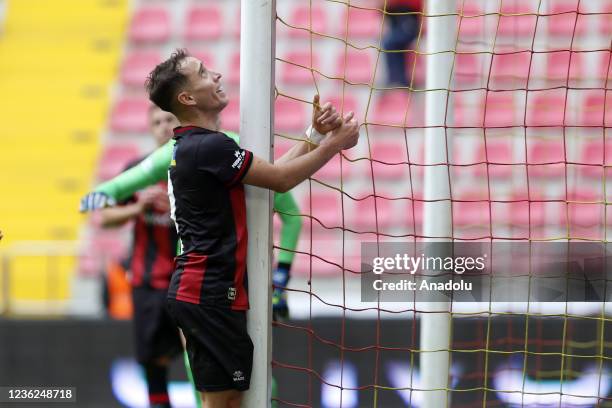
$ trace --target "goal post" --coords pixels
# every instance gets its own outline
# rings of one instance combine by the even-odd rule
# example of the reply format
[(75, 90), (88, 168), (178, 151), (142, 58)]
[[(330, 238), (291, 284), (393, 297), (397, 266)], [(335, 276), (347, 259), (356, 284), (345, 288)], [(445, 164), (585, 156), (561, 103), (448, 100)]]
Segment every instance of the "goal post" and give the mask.
[[(272, 159), (272, 151), (274, 106), (275, 12), (277, 3), (273, 0), (241, 0), (240, 80), (240, 124), (241, 144), (259, 157)], [(249, 391), (245, 395), (243, 406), (258, 408), (270, 406), (271, 397), (271, 355), (272, 345), (271, 304), (272, 210), (272, 196), (270, 190), (246, 186), (247, 210), (247, 221), (249, 237), (247, 256), (247, 269), (250, 275), (249, 295), (248, 330), (254, 345), (253, 367)]]
[[(448, 118), (452, 116), (452, 102), (449, 97), (449, 89), (452, 82), (452, 71), (456, 41), (456, 3), (450, 0), (426, 0), (425, 5), (425, 15), (427, 20), (428, 34), (425, 41), (426, 85), (425, 104), (425, 155), (423, 219), (423, 231), (427, 241), (445, 241), (452, 236), (452, 222), (450, 180), (449, 167), (440, 163), (448, 163), (451, 156), (449, 149)], [(424, 407), (439, 408), (450, 406), (449, 379), (451, 339), (451, 325), (450, 304), (446, 302), (424, 302), (421, 310), (427, 313), (420, 313), (420, 365)]]

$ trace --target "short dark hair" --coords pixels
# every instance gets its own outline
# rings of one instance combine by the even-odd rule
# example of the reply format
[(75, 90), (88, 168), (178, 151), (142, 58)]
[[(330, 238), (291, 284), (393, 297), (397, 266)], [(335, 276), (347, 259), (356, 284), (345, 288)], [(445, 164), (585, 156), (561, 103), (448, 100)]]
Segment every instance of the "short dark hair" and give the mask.
[(183, 59), (190, 56), (186, 49), (177, 49), (167, 60), (157, 65), (153, 71), (149, 75), (145, 83), (145, 87), (149, 95), (149, 99), (163, 110), (168, 112), (175, 113), (173, 110), (174, 102), (179, 91), (188, 81), (187, 77), (180, 71), (180, 65)]

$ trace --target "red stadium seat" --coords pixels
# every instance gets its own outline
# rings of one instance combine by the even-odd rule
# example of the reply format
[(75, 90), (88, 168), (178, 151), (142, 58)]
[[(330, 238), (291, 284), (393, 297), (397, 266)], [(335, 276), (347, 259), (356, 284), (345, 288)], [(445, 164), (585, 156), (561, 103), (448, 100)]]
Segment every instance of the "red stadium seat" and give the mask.
[(372, 80), (373, 68), (373, 62), (367, 51), (348, 50), (346, 55), (343, 53), (339, 53), (336, 58), (336, 71), (335, 76), (341, 78), (350, 83), (368, 83)]
[(140, 157), (140, 150), (137, 145), (131, 144), (118, 144), (116, 145), (107, 146), (100, 160), (98, 170), (98, 178), (102, 180), (107, 180), (117, 175), (123, 171), (129, 162), (130, 162)]
[(600, 225), (604, 225), (604, 204), (602, 201), (602, 194), (593, 189), (580, 189), (568, 191), (567, 204), (567, 209), (564, 204), (560, 214), (559, 222), (563, 228), (569, 222), (570, 226), (585, 227), (590, 227)]
[(372, 118), (372, 122), (382, 125), (390, 125), (412, 127), (419, 126), (422, 121), (417, 113), (417, 108), (409, 95), (408, 91), (398, 90), (396, 91), (388, 92), (384, 94), (376, 100)]
[(406, 152), (406, 148), (403, 144), (403, 140), (391, 140), (385, 141), (377, 140), (372, 147), (372, 159), (378, 161), (372, 161), (372, 164), (375, 180), (387, 179), (390, 180), (397, 180), (406, 177), (408, 173), (408, 158)]
[(327, 27), (326, 14), (321, 6), (315, 5), (311, 7), (308, 5), (297, 5), (293, 10), (291, 14), (290, 21), (291, 26), (296, 27), (291, 29), (289, 32), (289, 36), (296, 38), (306, 38), (310, 36), (311, 32), (316, 33), (326, 33)]
[[(581, 172), (584, 176), (594, 178), (598, 180), (603, 180), (603, 165), (612, 166), (612, 141), (607, 141), (604, 147), (603, 140), (594, 140), (584, 145), (580, 163), (586, 164), (581, 167)], [(612, 180), (612, 168), (606, 168), (606, 180)]]
[[(351, 225), (355, 225), (360, 232), (381, 232), (394, 225), (402, 224), (397, 218), (399, 214), (392, 210), (393, 201), (379, 197), (375, 200), (373, 196), (354, 202), (354, 211), (351, 212)], [(376, 229), (378, 225), (378, 230)]]
[(597, 77), (604, 80), (604, 83), (612, 81), (612, 53), (608, 51), (604, 52), (598, 52), (599, 56), (598, 57), (599, 63), (598, 61)]
[[(348, 22), (348, 39), (357, 37), (368, 38), (378, 38), (381, 30), (382, 14), (380, 11), (373, 9), (362, 9), (351, 7), (345, 13), (340, 21), (344, 22)], [(340, 28), (339, 35), (345, 38), (346, 34), (346, 25), (344, 23), (339, 24)]]
[(319, 58), (317, 54), (311, 55), (310, 51), (298, 51), (289, 53), (283, 60), (285, 61), (279, 62), (281, 68), (281, 81), (287, 84), (309, 84), (313, 82), (313, 70), (319, 69)]
[(490, 223), (489, 201), (486, 195), (481, 192), (477, 192), (471, 193), (467, 192), (453, 198), (453, 214), (453, 225), (458, 226), (483, 227), (488, 227)]
[(584, 77), (583, 64), (583, 56), (581, 52), (559, 51), (548, 53), (547, 60), (547, 79), (551, 80), (555, 80), (580, 79)]
[(603, 10), (604, 15), (603, 13), (600, 17), (600, 27), (599, 32), (609, 37), (612, 35), (612, 4), (608, 4), (605, 10)]
[(133, 16), (130, 27), (128, 37), (131, 42), (139, 42), (160, 43), (165, 42), (170, 39), (171, 25), (170, 16), (167, 9), (155, 6), (146, 6), (138, 9)]
[(305, 130), (308, 124), (307, 120), (306, 107), (307, 105), (302, 102), (282, 97), (278, 97), (275, 103), (275, 131), (280, 132), (297, 131), (301, 131)]
[[(491, 73), (491, 80), (497, 83), (501, 82), (506, 83), (511, 83), (513, 88), (526, 88), (530, 67), (530, 61), (531, 59), (530, 52), (520, 52), (504, 51), (504, 52), (494, 54), (492, 58)], [(509, 89), (508, 87), (504, 86), (504, 89)]]
[(127, 55), (122, 65), (120, 76), (122, 83), (127, 86), (134, 86), (143, 87), (146, 79), (155, 66), (161, 62), (161, 57), (158, 51), (136, 51)]
[(467, 4), (464, 2), (459, 2), (457, 24), (459, 24), (459, 38), (479, 36), (483, 33), (485, 18), (483, 10), (475, 4)]
[[(502, 163), (514, 163), (511, 142), (510, 140), (496, 140), (498, 141), (487, 140), (486, 147), (486, 152), (484, 143), (482, 143), (477, 151), (475, 162)], [(501, 165), (489, 164), (487, 173), (487, 167), (482, 165), (476, 166), (476, 175), (480, 177), (488, 177), (496, 179), (509, 179), (512, 175), (513, 166), (509, 165)]]
[(191, 7), (187, 12), (185, 26), (184, 38), (189, 41), (200, 40), (215, 40), (221, 37), (223, 22), (222, 14), (218, 5), (214, 4), (202, 6), (199, 5)]
[[(577, 13), (578, 9), (578, 4), (577, 0), (571, 0), (567, 1), (560, 1), (554, 2), (550, 14), (552, 15), (548, 19), (548, 25), (549, 35), (554, 36), (566, 36), (570, 37), (583, 35), (587, 29), (587, 19)], [(584, 12), (584, 10), (580, 10), (580, 12)]]
[(477, 81), (482, 75), (482, 68), (480, 62), (481, 54), (458, 53), (455, 55), (454, 68), (454, 76), (456, 83), (463, 84), (472, 84)]
[(526, 122), (526, 126), (542, 127), (543, 126), (555, 126), (559, 127), (564, 125), (565, 121), (564, 117), (566, 109), (566, 92), (563, 90), (554, 90), (550, 91), (532, 92), (528, 94), (528, 101)]
[(528, 195), (527, 191), (514, 193), (509, 203), (505, 204), (505, 213), (508, 218), (509, 224), (516, 227), (539, 227), (545, 225), (546, 215), (546, 210), (550, 206), (544, 200), (543, 196), (539, 191), (530, 190)]
[(222, 129), (238, 132), (240, 125), (240, 103), (239, 96), (229, 96), (229, 102), (221, 114), (221, 121)]
[(541, 140), (530, 143), (528, 147), (527, 158), (529, 177), (536, 177), (549, 178), (562, 177), (565, 172), (565, 156), (562, 138), (558, 140)]
[[(340, 192), (328, 190), (326, 191), (313, 191), (310, 199), (306, 196), (301, 207), (301, 212), (310, 215), (314, 218), (312, 223), (317, 223), (317, 219), (325, 227), (337, 227), (342, 226), (342, 215), (343, 211), (340, 199)], [(306, 219), (305, 223), (309, 221)]]
[(512, 92), (489, 92), (482, 101), (482, 102), (479, 106), (481, 110), (479, 117), (479, 123), (485, 127), (506, 127), (517, 126), (520, 122), (514, 119), (516, 112), (514, 98)]
[(340, 180), (341, 178), (345, 181), (350, 178), (353, 172), (353, 166), (346, 159), (342, 159), (342, 167), (341, 162), (340, 156), (341, 155), (337, 154), (328, 162), (320, 169), (312, 177), (327, 182)]
[(143, 97), (141, 98), (127, 97), (117, 101), (112, 111), (110, 121), (110, 128), (113, 132), (124, 133), (143, 133), (148, 131), (148, 118), (147, 118), (150, 102)]
[(612, 126), (612, 91), (598, 90), (588, 94), (585, 99), (583, 105), (581, 119), (579, 124), (583, 126), (604, 127), (608, 127)]
[[(532, 38), (535, 34), (538, 9), (537, 11), (538, 3), (532, 4), (525, 2), (518, 4), (514, 2), (502, 2), (501, 10), (500, 11), (502, 14), (499, 19), (498, 33), (503, 36)], [(506, 15), (508, 14), (516, 14), (514, 15)]]

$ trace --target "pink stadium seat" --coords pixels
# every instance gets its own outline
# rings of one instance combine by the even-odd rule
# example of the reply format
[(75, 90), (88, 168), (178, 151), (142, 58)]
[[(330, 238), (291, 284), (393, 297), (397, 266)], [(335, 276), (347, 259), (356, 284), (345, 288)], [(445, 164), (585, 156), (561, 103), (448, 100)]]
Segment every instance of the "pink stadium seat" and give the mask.
[[(580, 162), (586, 164), (581, 167), (581, 172), (584, 176), (594, 178), (598, 180), (603, 180), (603, 165), (612, 166), (612, 141), (607, 141), (604, 147), (603, 140), (595, 140), (585, 144)], [(606, 180), (612, 179), (612, 167), (606, 169)]]
[(310, 36), (312, 31), (314, 33), (327, 33), (327, 27), (326, 14), (321, 6), (315, 5), (311, 7), (308, 5), (297, 5), (293, 10), (290, 19), (290, 24), (296, 28), (292, 28), (289, 32), (289, 36), (296, 38), (306, 38)]
[(583, 227), (590, 227), (604, 224), (604, 204), (602, 201), (602, 195), (597, 190), (585, 188), (568, 192), (567, 203), (567, 209), (564, 204), (560, 214), (559, 222), (563, 228), (569, 222), (570, 226)]
[(339, 53), (336, 58), (336, 71), (335, 76), (341, 78), (350, 83), (368, 83), (372, 80), (373, 68), (373, 62), (369, 54), (365, 51), (351, 50), (349, 49), (346, 54), (342, 53)]
[(612, 126), (612, 91), (598, 90), (588, 94), (584, 100), (581, 118), (579, 125), (583, 126), (602, 127), (608, 127)]
[(458, 2), (458, 7), (457, 11), (458, 13), (457, 24), (459, 24), (459, 38), (479, 36), (483, 33), (485, 18), (483, 10), (475, 4), (468, 4), (464, 2)]
[(423, 205), (422, 197), (416, 195), (413, 200), (407, 200), (406, 212), (407, 220), (407, 224), (410, 226), (414, 226), (416, 231), (419, 232), (423, 222)]
[(480, 107), (479, 123), (486, 127), (506, 127), (515, 126), (519, 124), (515, 118), (516, 109), (512, 92), (488, 92), (479, 107)]
[(123, 62), (120, 75), (121, 81), (124, 85), (143, 87), (146, 79), (150, 73), (161, 60), (160, 52), (154, 51), (134, 51), (126, 56), (125, 60)]
[(128, 37), (131, 42), (144, 42), (161, 43), (167, 41), (170, 37), (171, 26), (170, 17), (167, 9), (156, 6), (145, 6), (138, 9), (133, 16), (132, 19)]
[(102, 180), (107, 180), (117, 175), (122, 172), (130, 161), (137, 159), (140, 155), (140, 150), (137, 145), (131, 144), (119, 144), (115, 145), (107, 146), (101, 158), (100, 159), (98, 171), (98, 178)]
[[(491, 79), (497, 83), (500, 82), (507, 82), (512, 84), (514, 88), (526, 88), (526, 86), (530, 68), (530, 62), (531, 60), (529, 52), (521, 52), (503, 51), (505, 52), (493, 54), (491, 69)], [(508, 87), (503, 88), (508, 89)]]
[(356, 225), (359, 231), (365, 231), (372, 232), (377, 231), (376, 226), (378, 221), (378, 232), (384, 231), (395, 224), (399, 224), (396, 213), (392, 209), (393, 201), (379, 197), (376, 198), (376, 208), (374, 197), (370, 197), (354, 202), (354, 211), (351, 212), (351, 225)]
[(562, 177), (565, 172), (565, 156), (562, 138), (557, 140), (541, 140), (530, 143), (528, 147), (527, 158), (529, 177), (536, 177), (549, 178)]
[[(348, 38), (362, 37), (365, 38), (378, 38), (381, 30), (382, 14), (380, 11), (373, 9), (359, 9), (351, 6), (348, 11), (346, 11), (341, 21), (344, 22), (348, 22)], [(343, 23), (339, 25), (340, 30), (339, 35), (343, 37), (346, 36), (346, 25)]]
[(295, 131), (304, 131), (308, 124), (307, 120), (306, 107), (305, 103), (282, 97), (278, 97), (275, 103), (275, 130), (280, 132)]
[(131, 97), (125, 97), (117, 101), (111, 113), (110, 123), (110, 127), (113, 132), (122, 133), (142, 133), (147, 132), (148, 128), (147, 118), (150, 102), (144, 97), (139, 98)]
[(388, 92), (380, 96), (375, 103), (373, 115), (371, 121), (377, 124), (414, 127), (419, 125), (418, 115), (416, 111), (415, 103), (411, 99), (407, 91), (399, 90)]
[[(306, 196), (301, 207), (300, 206), (302, 213), (311, 215), (314, 218), (312, 223), (317, 223), (316, 219), (326, 227), (335, 227), (342, 226), (342, 207), (340, 199), (340, 193), (336, 191), (328, 190), (326, 191), (313, 191), (310, 200)], [(306, 218), (303, 223), (309, 222)]]
[(229, 96), (229, 103), (222, 112), (221, 117), (221, 121), (222, 129), (238, 132), (240, 125), (240, 103), (239, 96), (237, 95), (235, 96)]
[(188, 8), (186, 16), (184, 38), (189, 41), (200, 40), (215, 40), (221, 37), (223, 22), (222, 14), (218, 5), (211, 3), (213, 4), (203, 6), (199, 5)]
[(313, 82), (313, 70), (320, 68), (318, 54), (311, 55), (310, 51), (297, 51), (289, 53), (283, 60), (283, 62), (278, 61), (282, 70), (281, 77), (282, 82), (289, 84), (309, 84)]
[[(511, 198), (509, 203), (505, 203), (501, 206), (495, 208), (503, 208), (509, 224), (516, 227), (539, 227), (545, 224), (546, 210), (549, 205), (543, 201), (544, 199), (540, 192), (531, 190), (528, 195), (527, 191), (514, 193)], [(494, 214), (495, 218), (498, 214)]]
[(612, 79), (612, 52), (607, 51), (605, 52), (598, 52), (599, 56), (598, 57), (599, 63), (598, 61), (597, 77), (603, 79), (605, 84), (606, 80), (607, 80), (609, 84)]
[(342, 164), (341, 162), (339, 153), (333, 157), (333, 158), (314, 174), (313, 178), (314, 178), (328, 182), (331, 181), (339, 181), (341, 178), (345, 181), (350, 178), (353, 172), (353, 166), (346, 159), (342, 159)]
[[(566, 1), (560, 1), (554, 2), (550, 14), (552, 15), (548, 19), (548, 24), (549, 34), (553, 36), (580, 36), (586, 33), (588, 20), (577, 13), (578, 9), (578, 4), (577, 0), (570, 0)], [(581, 13), (586, 12), (581, 9)]]
[(383, 163), (372, 161), (372, 164), (375, 180), (387, 179), (390, 180), (397, 180), (407, 176), (408, 170), (406, 148), (403, 144), (403, 140), (389, 140), (385, 141), (377, 140), (372, 147), (372, 159), (377, 160)]
[(480, 61), (481, 54), (458, 53), (455, 55), (454, 68), (454, 76), (456, 83), (463, 84), (472, 84), (478, 80), (482, 75), (482, 71)]
[(481, 192), (477, 192), (471, 193), (467, 192), (453, 198), (453, 215), (453, 225), (458, 226), (483, 227), (488, 227), (490, 224), (489, 202), (486, 195)]
[(566, 109), (566, 95), (564, 90), (551, 90), (553, 91), (532, 92), (528, 94), (528, 101), (526, 122), (526, 126), (542, 127), (543, 126), (555, 126), (559, 127), (564, 125), (565, 121), (564, 117)]
[[(514, 163), (511, 142), (510, 140), (501, 140), (495, 141), (487, 140), (486, 147), (486, 156), (485, 153), (485, 146), (483, 142), (477, 151), (475, 162), (502, 163)], [(509, 179), (512, 175), (513, 166), (509, 165), (501, 165), (489, 164), (488, 169), (488, 177), (495, 179)], [(487, 170), (486, 166), (478, 165), (480, 166), (475, 166), (476, 170), (476, 175), (480, 177), (487, 177)]]
[(604, 15), (603, 13), (600, 17), (600, 26), (599, 31), (600, 33), (608, 36), (612, 35), (612, 4), (608, 4), (605, 10), (603, 10)]
[[(547, 57), (547, 78), (550, 80), (556, 80), (579, 79), (584, 78), (583, 61), (583, 53), (566, 51), (554, 51), (556, 52), (549, 53)], [(571, 62), (570, 59), (570, 53), (571, 55)]]
[(537, 8), (538, 4), (531, 4), (527, 2), (523, 2), (518, 4), (514, 2), (502, 2), (502, 6), (500, 12), (503, 14), (519, 14), (517, 15), (501, 15), (499, 19), (498, 33), (503, 36), (522, 37), (532, 38), (535, 34), (537, 17), (536, 15), (538, 12)]
[(233, 84), (239, 84), (240, 80), (240, 53), (236, 51), (230, 58), (229, 66), (227, 72), (228, 72), (227, 79), (228, 83)]

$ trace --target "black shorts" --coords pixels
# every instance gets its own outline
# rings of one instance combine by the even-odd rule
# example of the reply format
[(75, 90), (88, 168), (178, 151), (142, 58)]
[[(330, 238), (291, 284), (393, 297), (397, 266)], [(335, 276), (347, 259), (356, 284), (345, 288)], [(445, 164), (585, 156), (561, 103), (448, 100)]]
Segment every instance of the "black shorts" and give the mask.
[(181, 353), (183, 349), (178, 328), (167, 311), (166, 303), (167, 295), (167, 290), (162, 290), (145, 287), (137, 287), (132, 289), (134, 313), (133, 319), (134, 329), (136, 357), (139, 363), (145, 364), (163, 356), (173, 357)]
[(168, 299), (168, 308), (177, 325), (181, 328), (186, 339), (186, 347), (196, 389), (200, 391), (218, 391), (233, 390), (244, 391), (249, 388), (253, 357), (253, 345), (247, 331), (246, 318), (246, 311), (237, 311), (225, 308), (198, 305), (173, 299)]

